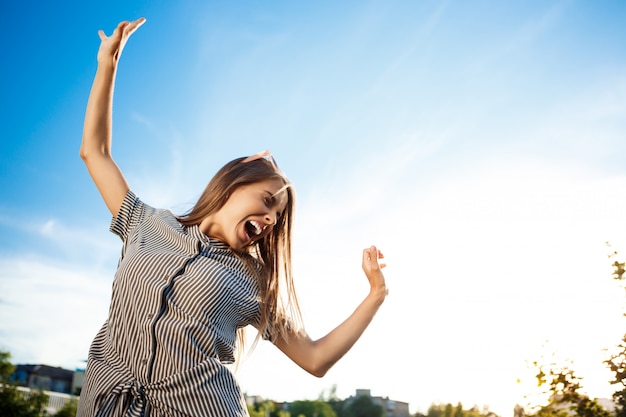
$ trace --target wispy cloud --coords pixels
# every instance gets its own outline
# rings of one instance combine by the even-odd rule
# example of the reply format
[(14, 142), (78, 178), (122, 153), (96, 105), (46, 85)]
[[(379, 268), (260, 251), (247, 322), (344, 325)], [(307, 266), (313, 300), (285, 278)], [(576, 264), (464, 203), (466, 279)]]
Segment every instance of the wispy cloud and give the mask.
[(42, 363), (73, 368), (86, 358), (88, 346), (105, 319), (110, 295), (111, 278), (101, 276), (99, 271), (68, 266), (64, 267), (41, 260), (28, 258), (0, 259), (0, 285), (2, 294), (0, 303), (2, 348), (10, 351), (16, 363)]

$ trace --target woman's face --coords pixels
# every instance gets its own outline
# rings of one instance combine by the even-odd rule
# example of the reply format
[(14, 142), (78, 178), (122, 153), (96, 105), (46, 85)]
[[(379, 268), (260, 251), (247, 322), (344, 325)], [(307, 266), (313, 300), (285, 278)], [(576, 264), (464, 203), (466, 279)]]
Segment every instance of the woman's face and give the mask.
[(262, 238), (271, 232), (279, 217), (286, 207), (288, 198), (282, 182), (278, 180), (267, 180), (238, 187), (230, 196), (222, 208), (213, 214), (206, 217), (200, 224), (200, 230), (208, 236), (226, 243), (234, 249), (241, 250), (252, 243)]

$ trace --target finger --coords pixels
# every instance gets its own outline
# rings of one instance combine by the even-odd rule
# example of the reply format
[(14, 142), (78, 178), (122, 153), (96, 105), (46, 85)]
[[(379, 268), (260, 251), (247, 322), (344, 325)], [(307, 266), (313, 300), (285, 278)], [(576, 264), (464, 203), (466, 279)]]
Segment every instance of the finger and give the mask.
[(128, 24), (125, 28), (125, 32), (129, 35), (133, 33), (141, 26), (145, 23), (146, 19), (142, 17)]
[(98, 30), (98, 35), (100, 39), (101, 40), (107, 39), (106, 38), (106, 36), (103, 30)]
[(372, 258), (376, 258), (377, 255), (376, 248), (373, 246), (370, 247), (363, 250), (364, 255), (364, 259), (368, 261), (371, 261)]
[(123, 21), (118, 24), (113, 33), (111, 36), (111, 37), (120, 36), (124, 33), (125, 28), (129, 25), (129, 22), (127, 21)]

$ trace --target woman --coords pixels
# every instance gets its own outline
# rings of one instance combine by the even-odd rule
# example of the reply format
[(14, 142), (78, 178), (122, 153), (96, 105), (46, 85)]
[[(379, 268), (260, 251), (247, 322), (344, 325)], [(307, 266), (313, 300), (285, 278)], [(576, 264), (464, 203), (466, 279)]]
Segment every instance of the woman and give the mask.
[[(314, 341), (303, 331), (291, 273), (291, 234), (294, 206), (293, 188), (267, 151), (228, 162), (212, 179), (194, 207), (186, 215), (176, 216), (166, 210), (156, 209), (142, 202), (132, 191), (111, 155), (112, 101), (118, 61), (128, 39), (146, 20), (142, 18), (132, 22), (121, 22), (110, 37), (99, 31), (101, 42), (97, 57), (98, 65), (87, 105), (80, 155), (113, 217), (110, 229), (123, 240), (123, 249), (113, 284), (109, 317), (91, 345), (84, 384), (79, 404), (78, 416), (248, 416), (241, 390), (227, 365), (234, 362), (241, 332), (246, 325), (253, 325), (288, 357), (307, 372), (321, 378), (357, 341), (386, 297), (387, 291), (379, 260), (383, 256), (375, 246), (363, 250), (362, 266), (370, 284), (370, 293), (346, 320), (324, 337)], [(279, 293), (288, 293), (287, 301), (282, 302)]]

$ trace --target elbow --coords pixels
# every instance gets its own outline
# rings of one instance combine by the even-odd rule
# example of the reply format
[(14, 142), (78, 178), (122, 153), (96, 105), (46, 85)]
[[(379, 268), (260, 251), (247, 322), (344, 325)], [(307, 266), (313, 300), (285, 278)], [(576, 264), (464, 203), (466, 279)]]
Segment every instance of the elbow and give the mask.
[(316, 371), (318, 372), (311, 374), (314, 376), (321, 379), (322, 378), (325, 376), (328, 370), (326, 370), (328, 369), (324, 370)]
[(338, 354), (335, 350), (326, 343), (321, 341), (313, 341), (304, 333), (295, 336), (292, 340), (288, 341), (283, 337), (275, 342), (277, 347), (284, 353), (299, 367), (304, 371), (313, 376), (319, 378), (323, 378), (342, 355)]
[(326, 374), (328, 370), (329, 369), (311, 369), (306, 371), (308, 372), (308, 373), (315, 377), (319, 378), (323, 378)]
[(330, 369), (332, 367), (333, 363), (323, 362), (315, 363), (315, 362), (308, 365), (310, 366), (304, 369), (310, 374), (318, 378), (321, 378), (325, 376)]
[(325, 361), (317, 360), (319, 359), (309, 356), (305, 361), (304, 357), (294, 361), (300, 368), (309, 374), (315, 377), (320, 378), (324, 377), (332, 365)]
[(79, 157), (86, 163), (93, 159), (101, 156), (110, 157), (110, 154), (107, 149), (103, 147), (99, 149), (98, 147), (90, 146), (86, 142), (83, 137), (83, 142), (79, 150)]
[(79, 150), (79, 157), (86, 163), (90, 156), (92, 152), (89, 151), (88, 147), (85, 142), (85, 138), (83, 136), (83, 140), (81, 146)]
[(85, 162), (86, 162), (88, 157), (88, 153), (83, 145), (82, 147), (81, 145), (79, 152), (79, 157)]
[(337, 352), (329, 348), (327, 344), (319, 344), (320, 340), (313, 344), (316, 345), (316, 349), (311, 351), (307, 361), (302, 367), (310, 374), (318, 378), (324, 377), (327, 373), (343, 356), (346, 353), (342, 351)]

